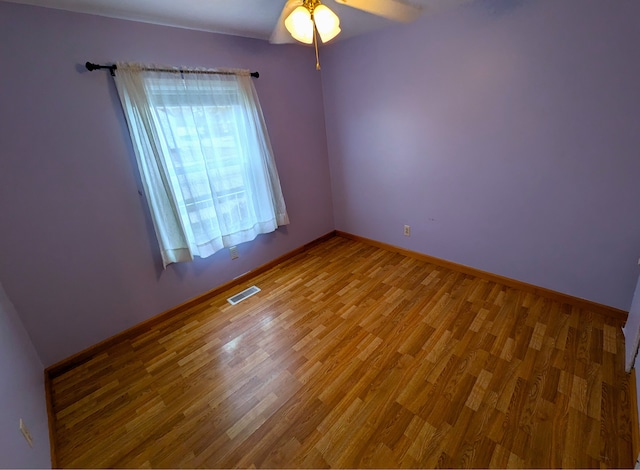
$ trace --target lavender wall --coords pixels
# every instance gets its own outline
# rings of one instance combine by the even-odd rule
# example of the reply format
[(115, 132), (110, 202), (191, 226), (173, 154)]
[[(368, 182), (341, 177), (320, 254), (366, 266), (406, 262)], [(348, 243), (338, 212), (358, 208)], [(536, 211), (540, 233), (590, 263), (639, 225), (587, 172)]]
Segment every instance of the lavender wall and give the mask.
[[(423, 17), (418, 22), (336, 44), (323, 50), (323, 87), (336, 228), (342, 230), (619, 308), (628, 310), (637, 277), (640, 243), (640, 2), (625, 0), (476, 0), (467, 6)], [(411, 224), (411, 238), (402, 237), (402, 224)]]
[[(0, 2), (0, 61), (2, 65), (0, 95), (0, 212), (3, 222), (0, 234), (0, 278), (21, 316), (44, 364), (49, 365), (286, 253), (334, 229), (320, 75), (314, 70), (312, 54), (307, 48), (270, 45), (266, 42)], [(163, 270), (145, 203), (138, 194), (139, 181), (125, 124), (112, 80), (106, 71), (88, 73), (82, 66), (86, 60), (102, 63), (120, 60), (179, 65), (250, 68), (262, 74), (256, 83), (270, 135), (292, 224), (239, 247), (240, 259), (231, 262), (227, 249), (203, 260), (173, 266)]]
[[(31, 342), (13, 306), (0, 284), (0, 468), (50, 468), (49, 441), (43, 377), (43, 367)], [(29, 447), (19, 430), (19, 421), (22, 417), (34, 440), (34, 448)]]

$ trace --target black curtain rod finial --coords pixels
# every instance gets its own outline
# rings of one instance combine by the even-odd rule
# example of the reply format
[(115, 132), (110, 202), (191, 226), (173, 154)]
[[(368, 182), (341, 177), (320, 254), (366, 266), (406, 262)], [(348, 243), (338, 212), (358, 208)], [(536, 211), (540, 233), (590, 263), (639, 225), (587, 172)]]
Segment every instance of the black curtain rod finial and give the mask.
[(110, 71), (111, 76), (115, 76), (114, 72), (117, 68), (116, 64), (108, 66), (96, 64), (87, 61), (84, 66), (88, 69), (86, 70), (92, 71), (102, 69), (109, 69)]

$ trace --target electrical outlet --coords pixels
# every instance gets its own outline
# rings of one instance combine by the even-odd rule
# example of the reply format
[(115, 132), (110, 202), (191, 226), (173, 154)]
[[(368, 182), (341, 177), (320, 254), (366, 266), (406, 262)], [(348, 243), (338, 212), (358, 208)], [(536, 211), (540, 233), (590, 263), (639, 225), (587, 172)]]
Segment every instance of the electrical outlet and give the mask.
[(410, 237), (409, 236), (411, 235), (411, 229), (410, 225), (404, 225), (404, 236)]
[(229, 248), (231, 259), (236, 259), (239, 257), (238, 250), (236, 246), (233, 246)]
[(19, 428), (25, 439), (29, 445), (30, 447), (34, 447), (33, 439), (30, 432), (26, 426), (22, 419), (20, 419), (19, 424)]

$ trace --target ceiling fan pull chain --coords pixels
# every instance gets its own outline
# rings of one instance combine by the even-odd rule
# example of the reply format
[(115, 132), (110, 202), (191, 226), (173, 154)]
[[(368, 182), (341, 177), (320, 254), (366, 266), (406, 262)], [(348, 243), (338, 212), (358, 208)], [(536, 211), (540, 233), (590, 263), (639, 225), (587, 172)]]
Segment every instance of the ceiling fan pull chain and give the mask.
[(315, 49), (316, 59), (316, 70), (321, 70), (319, 59), (318, 43), (317, 36), (317, 29), (315, 21), (313, 12), (311, 12), (311, 18), (313, 25), (313, 41)]

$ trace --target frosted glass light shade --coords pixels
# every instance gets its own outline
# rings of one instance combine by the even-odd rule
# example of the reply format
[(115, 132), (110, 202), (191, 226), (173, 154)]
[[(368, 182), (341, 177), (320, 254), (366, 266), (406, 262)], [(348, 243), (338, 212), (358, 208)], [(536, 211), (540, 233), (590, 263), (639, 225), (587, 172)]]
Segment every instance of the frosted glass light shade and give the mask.
[(309, 10), (302, 6), (297, 6), (285, 20), (285, 26), (292, 36), (295, 39), (306, 44), (312, 44), (313, 40), (313, 24)]
[(341, 31), (339, 26), (340, 22), (339, 17), (334, 12), (324, 5), (320, 4), (314, 9), (314, 18), (318, 32), (323, 43), (326, 43), (338, 35)]
[(312, 21), (310, 12), (306, 7), (302, 6), (295, 8), (285, 20), (285, 26), (292, 36), (295, 39), (306, 44), (313, 44), (313, 23), (315, 22), (321, 41), (325, 43), (331, 40), (341, 32), (339, 25), (340, 21), (336, 14), (324, 5), (320, 4), (315, 7)]

